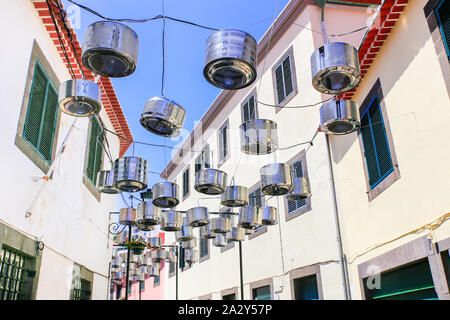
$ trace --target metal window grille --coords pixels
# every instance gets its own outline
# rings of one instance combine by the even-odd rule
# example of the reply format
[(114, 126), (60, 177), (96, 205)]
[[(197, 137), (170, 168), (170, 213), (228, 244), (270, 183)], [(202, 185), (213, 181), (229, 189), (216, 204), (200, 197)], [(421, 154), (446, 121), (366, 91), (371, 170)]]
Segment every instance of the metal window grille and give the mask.
[[(308, 200), (306, 199), (302, 199), (304, 200), (289, 200), (287, 201), (288, 205), (288, 213), (291, 213), (302, 207), (306, 205)], [(303, 165), (301, 160), (298, 161), (291, 165), (291, 170), (293, 177), (293, 179), (303, 177)]]
[(441, 34), (448, 58), (450, 61), (450, 1), (448, 0), (442, 0), (438, 5), (435, 10), (436, 15)]
[(0, 254), (0, 300), (18, 300), (24, 298), (23, 290), (25, 266), (26, 261), (27, 257), (18, 251), (3, 247)]
[(80, 284), (81, 284), (80, 288), (74, 288), (73, 299), (74, 300), (90, 300), (91, 296), (91, 282), (87, 280), (83, 279), (80, 279)]
[(23, 131), (23, 137), (39, 155), (49, 164), (51, 159), (58, 111), (58, 96), (55, 88), (38, 62), (36, 62), (25, 120)]
[(291, 69), (292, 71), (290, 56), (287, 56), (275, 69), (275, 76), (277, 96), (278, 104), (282, 103), (293, 91), (293, 85)]

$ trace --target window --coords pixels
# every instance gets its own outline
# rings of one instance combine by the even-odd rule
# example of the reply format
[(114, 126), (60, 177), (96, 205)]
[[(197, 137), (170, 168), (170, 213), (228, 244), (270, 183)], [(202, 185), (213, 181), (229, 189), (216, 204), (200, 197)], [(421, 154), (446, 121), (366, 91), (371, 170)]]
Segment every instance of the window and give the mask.
[(141, 293), (143, 291), (145, 291), (145, 281), (139, 281), (139, 285)]
[(204, 168), (209, 168), (211, 167), (210, 164), (211, 163), (210, 158), (210, 150), (209, 145), (206, 145), (199, 156), (196, 158), (195, 165), (195, 173)]
[(25, 118), (22, 136), (25, 141), (29, 143), (33, 150), (45, 161), (47, 165), (50, 164), (52, 155), (53, 149), (58, 111), (58, 95), (54, 86), (38, 62), (36, 62), (33, 77), (26, 115)]
[(159, 286), (160, 284), (160, 276), (155, 276), (154, 279), (154, 286)]
[(448, 250), (443, 252), (442, 251), (441, 256), (442, 260), (445, 274), (447, 279), (447, 285), (450, 290), (450, 250)]
[[(288, 213), (290, 214), (305, 206), (306, 205), (308, 200), (307, 199), (303, 199), (301, 200), (287, 200), (288, 209)], [(291, 165), (291, 170), (293, 178), (293, 179), (303, 177), (303, 164), (301, 160), (297, 161)]]
[[(250, 193), (249, 194), (248, 200), (250, 206), (255, 206), (262, 207), (263, 205), (263, 198), (262, 189), (263, 188), (259, 187), (257, 189)], [(257, 235), (258, 235), (257, 232), (261, 230), (266, 226), (262, 225), (261, 226), (254, 229), (254, 233), (252, 233), (249, 237), (249, 239), (251, 239)]]
[(219, 157), (218, 162), (222, 162), (226, 161), (227, 157), (229, 154), (229, 135), (228, 131), (229, 125), (227, 120), (218, 131), (218, 149), (219, 147), (218, 153)]
[(296, 81), (295, 68), (293, 58), (293, 49), (291, 46), (287, 51), (274, 66), (272, 70), (273, 74), (274, 91), (275, 99), (277, 105), (284, 106), (297, 93)]
[(372, 189), (375, 187), (394, 170), (384, 123), (378, 96), (376, 94), (361, 117), (361, 134), (363, 143), (370, 188)]
[(450, 0), (442, 0), (438, 5), (435, 10), (435, 12), (439, 27), (441, 35), (447, 54), (448, 59), (450, 60)]
[(437, 300), (438, 298), (434, 285), (428, 261), (427, 258), (420, 261), (394, 270), (381, 273), (380, 284), (379, 288), (369, 289), (367, 278), (363, 281), (364, 283), (366, 294), (366, 298), (370, 300)]
[(169, 263), (169, 275), (171, 275), (175, 274), (176, 270), (175, 271), (176, 263)]
[(209, 242), (207, 238), (201, 237), (199, 241), (200, 253), (200, 260), (204, 259), (202, 258), (207, 258), (209, 255)]
[(87, 159), (85, 171), (85, 174), (88, 180), (94, 185), (96, 185), (97, 174), (101, 169), (102, 164), (103, 148), (102, 144), (104, 140), (104, 134), (101, 125), (96, 118), (91, 118), (91, 124), (87, 154)]
[(185, 261), (185, 250), (180, 244), (179, 251), (179, 267), (182, 271), (186, 264)]
[(0, 300), (18, 300), (24, 298), (23, 288), (24, 284), (24, 279), (25, 265), (27, 257), (18, 251), (10, 249), (4, 246), (0, 252)]
[(236, 294), (232, 293), (233, 294), (224, 295), (222, 298), (222, 300), (236, 300)]
[(183, 197), (186, 197), (189, 193), (190, 189), (189, 182), (189, 168), (188, 168), (184, 171), (183, 176)]
[(91, 282), (81, 278), (80, 281), (80, 287), (76, 288), (74, 288), (73, 295), (73, 300), (90, 300), (91, 298)]
[(254, 288), (252, 291), (252, 296), (253, 300), (271, 300), (271, 294), (270, 285), (266, 285), (268, 286), (258, 287), (260, 288)]
[(319, 299), (319, 295), (316, 275), (311, 275), (313, 276), (310, 276), (294, 279), (295, 300), (317, 300)]
[(258, 118), (257, 113), (255, 94), (252, 94), (242, 105), (242, 122), (246, 122), (246, 121)]

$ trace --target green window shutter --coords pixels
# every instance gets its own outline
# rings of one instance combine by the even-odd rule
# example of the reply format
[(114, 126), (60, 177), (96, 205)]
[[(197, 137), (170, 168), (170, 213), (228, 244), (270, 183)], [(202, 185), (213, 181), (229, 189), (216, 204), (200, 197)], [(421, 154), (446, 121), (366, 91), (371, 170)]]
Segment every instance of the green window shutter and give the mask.
[(203, 237), (201, 237), (200, 240), (200, 258), (202, 258), (208, 255), (208, 239)]
[(318, 288), (317, 283), (317, 279), (316, 275), (311, 275), (313, 276), (309, 276), (300, 278), (294, 280), (294, 284), (295, 300), (318, 300), (319, 298)]
[(448, 0), (442, 0), (439, 4), (436, 9), (436, 14), (441, 34), (447, 54), (447, 55), (450, 61), (450, 1)]
[(180, 244), (179, 251), (179, 268), (182, 269), (185, 267), (185, 251), (184, 251), (185, 249), (181, 247), (181, 246)]
[(278, 104), (282, 102), (285, 98), (283, 80), (283, 74), (282, 67), (281, 65), (276, 68), (275, 73), (276, 87)]
[(85, 173), (86, 171), (86, 176), (95, 186), (96, 182), (97, 174), (100, 170), (102, 162), (102, 156), (103, 150), (102, 143), (104, 138), (104, 134), (100, 132), (102, 132), (101, 126), (97, 120), (93, 119), (91, 122), (91, 127), (89, 139), (88, 152), (87, 163)]
[(187, 169), (183, 174), (183, 196), (186, 196), (189, 192), (189, 169)]
[(50, 81), (38, 63), (36, 63), (27, 111), (24, 127), (23, 134), (24, 139), (30, 143), (43, 159), (50, 163), (52, 153), (55, 129), (56, 129), (56, 121), (58, 110), (57, 106), (58, 102), (57, 92), (53, 87)]
[(365, 156), (369, 178), (369, 184), (372, 189), (382, 181), (387, 176), (393, 171), (393, 164), (390, 152), (384, 123), (378, 98), (378, 96), (376, 96), (363, 114), (361, 121), (361, 130)]
[[(287, 200), (288, 206), (288, 213), (290, 213), (302, 207), (307, 204), (307, 199), (304, 199), (300, 200)], [(303, 177), (303, 174), (302, 161), (298, 161), (291, 165), (291, 169), (293, 177), (293, 179)]]
[(293, 90), (292, 76), (291, 72), (290, 57), (288, 56), (283, 62), (283, 72), (284, 76), (285, 92), (285, 96), (287, 97)]

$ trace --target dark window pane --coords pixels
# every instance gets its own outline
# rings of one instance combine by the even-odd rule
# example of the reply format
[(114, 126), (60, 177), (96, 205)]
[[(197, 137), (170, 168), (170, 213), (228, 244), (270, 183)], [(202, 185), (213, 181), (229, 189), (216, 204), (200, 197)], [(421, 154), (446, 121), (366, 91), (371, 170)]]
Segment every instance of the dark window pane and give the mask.
[(271, 297), (270, 286), (265, 286), (257, 288), (256, 288), (252, 290), (253, 296), (253, 300), (271, 300)]
[(444, 44), (444, 46), (447, 52), (447, 56), (448, 56), (450, 60), (450, 1), (448, 0), (442, 0), (438, 5), (436, 10), (436, 14), (441, 34)]
[(285, 100), (285, 96), (284, 91), (283, 76), (282, 67), (280, 64), (280, 66), (276, 68), (275, 72), (276, 88), (277, 94), (277, 98), (278, 104)]
[(287, 97), (293, 91), (293, 87), (290, 62), (290, 57), (288, 56), (283, 62), (283, 69), (285, 88), (285, 96)]
[(319, 296), (317, 284), (317, 280), (316, 275), (312, 275), (314, 276), (311, 276), (295, 279), (294, 282), (295, 300), (318, 300)]

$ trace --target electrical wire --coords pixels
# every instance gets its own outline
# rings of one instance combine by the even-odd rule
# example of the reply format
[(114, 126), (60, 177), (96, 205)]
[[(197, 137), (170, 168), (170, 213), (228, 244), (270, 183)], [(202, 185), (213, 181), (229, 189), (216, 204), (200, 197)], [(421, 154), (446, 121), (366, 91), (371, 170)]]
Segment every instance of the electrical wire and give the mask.
[(164, 94), (165, 78), (165, 20), (165, 15), (164, 0), (161, 0), (162, 4), (162, 17), (163, 15), (162, 22), (162, 48), (162, 70), (161, 89), (161, 96), (167, 99)]
[(316, 103), (303, 105), (289, 106), (283, 106), (270, 104), (257, 100), (256, 102), (264, 106), (287, 109), (291, 109), (304, 108), (313, 107), (324, 103), (334, 99), (337, 95), (335, 95), (332, 97)]

